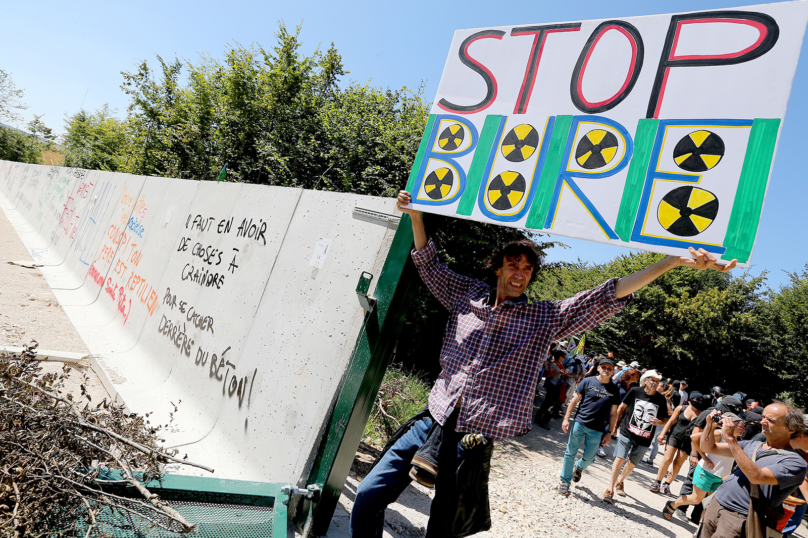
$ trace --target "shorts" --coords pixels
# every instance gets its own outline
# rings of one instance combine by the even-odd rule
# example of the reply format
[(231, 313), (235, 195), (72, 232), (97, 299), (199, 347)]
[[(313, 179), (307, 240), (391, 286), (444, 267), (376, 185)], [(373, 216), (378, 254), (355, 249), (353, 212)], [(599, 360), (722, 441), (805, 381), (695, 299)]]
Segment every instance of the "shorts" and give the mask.
[(690, 454), (691, 450), (691, 438), (687, 437), (683, 439), (672, 436), (669, 436), (668, 441), (668, 446), (678, 449), (687, 454)]
[(704, 470), (702, 466), (698, 465), (695, 470), (693, 478), (693, 485), (709, 494), (715, 492), (723, 482), (723, 480), (717, 476)]
[(648, 446), (640, 446), (634, 441), (620, 434), (614, 454), (614, 457), (628, 460), (635, 465), (638, 465), (649, 448)]

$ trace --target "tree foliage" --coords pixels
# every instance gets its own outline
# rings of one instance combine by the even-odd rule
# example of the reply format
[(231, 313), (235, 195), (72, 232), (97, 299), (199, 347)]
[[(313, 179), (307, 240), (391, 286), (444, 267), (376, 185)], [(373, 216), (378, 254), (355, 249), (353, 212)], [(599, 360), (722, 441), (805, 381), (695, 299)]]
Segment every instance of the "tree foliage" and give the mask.
[(63, 138), (65, 160), (64, 165), (69, 167), (109, 171), (115, 172), (120, 171), (126, 166), (127, 155), (126, 150), (129, 140), (127, 129), (127, 122), (114, 117), (115, 111), (105, 105), (94, 113), (89, 113), (83, 109), (65, 119), (67, 131)]
[[(765, 274), (754, 278), (750, 273), (724, 274), (713, 271), (696, 271), (683, 267), (672, 270), (636, 293), (624, 311), (587, 333), (587, 351), (602, 353), (612, 351), (619, 357), (661, 370), (666, 377), (689, 380), (692, 390), (707, 390), (717, 384), (730, 391), (741, 391), (762, 398), (774, 398), (787, 393), (803, 404), (808, 403), (808, 389), (802, 387), (808, 371), (808, 302), (808, 270), (800, 275), (791, 275), (791, 284), (775, 294), (765, 288)], [(582, 262), (563, 264), (543, 272), (527, 293), (535, 300), (558, 300), (595, 286), (610, 278), (625, 276), (649, 266), (664, 256), (645, 252), (619, 256), (611, 262), (599, 265)]]
[(17, 88), (11, 77), (11, 74), (0, 68), (0, 121), (14, 123), (22, 121), (22, 116), (16, 111), (28, 109), (27, 105), (23, 103), (22, 99), (24, 95), (24, 91)]
[(39, 164), (43, 163), (41, 154), (44, 147), (35, 136), (21, 132), (11, 128), (0, 127), (0, 159), (24, 163)]

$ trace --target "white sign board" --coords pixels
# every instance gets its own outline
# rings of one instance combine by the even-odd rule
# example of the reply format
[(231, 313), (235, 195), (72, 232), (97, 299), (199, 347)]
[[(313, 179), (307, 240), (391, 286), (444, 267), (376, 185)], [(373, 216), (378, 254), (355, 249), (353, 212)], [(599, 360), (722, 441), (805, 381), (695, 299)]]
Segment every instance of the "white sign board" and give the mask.
[(456, 31), (428, 122), (408, 183), (415, 209), (662, 253), (686, 255), (688, 246), (709, 250), (727, 261), (737, 257), (740, 267), (749, 265), (778, 138), (808, 18), (808, 1), (799, 1), (726, 10), (630, 18), (487, 28)]

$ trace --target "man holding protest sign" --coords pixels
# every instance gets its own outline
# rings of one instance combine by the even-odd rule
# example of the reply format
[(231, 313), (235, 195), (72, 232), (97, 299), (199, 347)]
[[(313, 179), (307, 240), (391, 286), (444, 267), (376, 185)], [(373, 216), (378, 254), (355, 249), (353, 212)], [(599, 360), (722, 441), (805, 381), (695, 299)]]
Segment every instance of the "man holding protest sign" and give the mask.
[(435, 450), (437, 454), (436, 494), (432, 504), (427, 531), (427, 537), (464, 536), (490, 528), (487, 482), (492, 450), (491, 439), (503, 439), (528, 433), (532, 425), (532, 401), (539, 372), (550, 344), (554, 340), (588, 330), (622, 310), (634, 292), (675, 267), (682, 266), (726, 272), (735, 266), (734, 260), (725, 266), (718, 265), (714, 256), (706, 251), (691, 249), (692, 258), (670, 256), (645, 269), (623, 278), (610, 280), (599, 286), (562, 301), (527, 302), (525, 292), (541, 262), (531, 242), (523, 241), (507, 244), (493, 255), (489, 266), (496, 276), (496, 287), (454, 273), (438, 260), (436, 245), (427, 237), (421, 212), (406, 207), (411, 203), (410, 193), (401, 190), (398, 199), (399, 209), (411, 216), (415, 245), (413, 259), (428, 288), (451, 313), (440, 357), (442, 370), (430, 394), (428, 407), (396, 432), (369, 474), (358, 487), (351, 517), (351, 533), (354, 538), (382, 536), (385, 509), (409, 485), (413, 456), (428, 440), (441, 439)]

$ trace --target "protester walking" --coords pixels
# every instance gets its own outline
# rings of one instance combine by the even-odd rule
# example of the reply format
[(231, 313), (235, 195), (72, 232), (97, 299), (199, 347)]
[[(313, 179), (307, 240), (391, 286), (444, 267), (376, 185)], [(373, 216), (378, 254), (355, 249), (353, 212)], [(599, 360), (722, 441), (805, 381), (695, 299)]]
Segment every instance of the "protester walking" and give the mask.
[(641, 377), (640, 386), (629, 390), (618, 409), (618, 420), (624, 417), (619, 434), (616, 427), (612, 432), (612, 436), (619, 436), (615, 452), (609, 486), (602, 496), (603, 502), (612, 503), (615, 491), (619, 496), (625, 496), (624, 482), (644, 455), (651, 443), (652, 430), (656, 426), (664, 424), (669, 415), (666, 398), (656, 391), (661, 376), (654, 370), (649, 370)]
[(567, 372), (563, 365), (566, 356), (566, 352), (560, 349), (556, 349), (552, 354), (552, 361), (547, 366), (545, 378), (545, 395), (544, 400), (538, 412), (538, 423), (541, 428), (549, 430), (549, 423), (552, 417), (558, 413), (562, 404), (560, 397), (562, 388), (564, 385)]
[[(610, 441), (610, 434), (603, 435), (604, 428), (608, 425), (613, 429), (616, 425), (619, 400), (619, 391), (616, 385), (612, 382), (611, 377), (614, 372), (614, 362), (607, 358), (601, 358), (597, 364), (598, 376), (586, 378), (579, 383), (566, 411), (561, 430), (570, 434), (562, 465), (562, 470), (558, 490), (561, 495), (568, 495), (571, 481), (578, 482), (586, 469), (594, 461), (597, 450), (601, 445)], [(582, 442), (584, 446), (583, 455), (577, 461), (573, 462)], [(570, 432), (571, 418), (573, 411), (575, 415)]]
[[(680, 507), (701, 503), (705, 497), (715, 492), (722, 483), (724, 478), (730, 474), (735, 458), (710, 453), (716, 443), (725, 443), (724, 435), (721, 429), (716, 427), (712, 419), (721, 413), (714, 409), (707, 418), (704, 432), (701, 438), (701, 450), (707, 454), (698, 464), (693, 477), (693, 490), (690, 494), (681, 496), (674, 501), (667, 502), (662, 512), (665, 519), (670, 519), (675, 514), (684, 521), (687, 521), (683, 511), (676, 511)], [(732, 435), (738, 441), (744, 433), (744, 420), (732, 413), (726, 412), (719, 418), (732, 420), (734, 427)]]
[[(666, 447), (662, 462), (659, 467), (655, 483), (649, 488), (653, 492), (671, 496), (670, 486), (687, 458), (691, 451), (691, 442), (690, 438), (691, 430), (690, 425), (698, 416), (700, 412), (696, 406), (689, 402), (685, 402), (684, 404), (676, 408), (658, 437), (659, 442), (666, 438)], [(698, 393), (692, 393), (695, 398), (702, 399), (702, 395)]]

